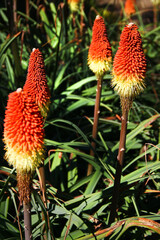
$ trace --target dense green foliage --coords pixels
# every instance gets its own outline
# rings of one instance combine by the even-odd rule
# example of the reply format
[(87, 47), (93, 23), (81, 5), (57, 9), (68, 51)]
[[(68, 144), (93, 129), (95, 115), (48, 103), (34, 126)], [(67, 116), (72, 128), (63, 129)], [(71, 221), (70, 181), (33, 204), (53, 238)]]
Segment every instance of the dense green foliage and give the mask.
[[(104, 77), (100, 109), (100, 115), (97, 144), (95, 159), (89, 155), (91, 138), (96, 90), (96, 78), (87, 66), (88, 49), (92, 34), (92, 25), (97, 13), (101, 14), (105, 20), (114, 58), (118, 45), (121, 31), (128, 21), (123, 12), (109, 11), (111, 6), (106, 5), (105, 9), (99, 8), (90, 1), (84, 1), (84, 9), (82, 3), (76, 14), (71, 13), (65, 1), (41, 1), (29, 1), (29, 16), (27, 16), (23, 4), (18, 1), (17, 12), (17, 21), (15, 26), (11, 19), (11, 9), (8, 5), (13, 1), (0, 1), (0, 122), (1, 138), (3, 138), (3, 122), (9, 93), (24, 85), (26, 77), (29, 58), (32, 48), (38, 48), (43, 52), (48, 83), (51, 93), (51, 106), (45, 125), (45, 135), (46, 154), (45, 167), (47, 187), (47, 209), (40, 196), (40, 181), (36, 172), (33, 181), (33, 189), (31, 198), (32, 214), (32, 225), (33, 239), (43, 239), (43, 224), (46, 223), (47, 239), (104, 239), (110, 226), (108, 223), (119, 140), (121, 110), (118, 96), (110, 86), (111, 73), (107, 73)], [(133, 15), (133, 19), (138, 25), (142, 37), (144, 50), (147, 60), (146, 90), (140, 96), (136, 98), (130, 111), (129, 117), (125, 159), (121, 187), (121, 192), (117, 212), (117, 221), (122, 221), (112, 229), (108, 239), (159, 239), (160, 229), (148, 220), (160, 221), (159, 211), (160, 177), (159, 173), (160, 165), (159, 91), (160, 83), (159, 78), (160, 64), (159, 60), (160, 52), (160, 27), (153, 27), (153, 22), (146, 13), (142, 14), (137, 8), (137, 12)], [(1, 141), (0, 191), (0, 239), (17, 240), (24, 236), (23, 211), (19, 204), (16, 182), (16, 171), (10, 167), (4, 159), (4, 148), (3, 141)], [(92, 164), (94, 168), (93, 174), (86, 177), (88, 163)], [(140, 218), (146, 218), (146, 222), (142, 223)], [(42, 222), (42, 211), (45, 217)]]

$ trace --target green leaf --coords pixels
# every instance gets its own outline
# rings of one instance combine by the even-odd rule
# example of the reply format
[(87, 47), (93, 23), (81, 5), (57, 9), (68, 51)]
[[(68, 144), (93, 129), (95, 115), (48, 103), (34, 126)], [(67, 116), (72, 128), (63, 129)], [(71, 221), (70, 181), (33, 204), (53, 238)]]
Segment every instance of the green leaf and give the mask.
[(126, 221), (122, 231), (120, 233), (116, 239), (117, 240), (121, 237), (128, 228), (133, 227), (141, 227), (149, 229), (153, 231), (154, 232), (158, 233), (160, 236), (160, 225), (159, 223), (154, 221), (150, 219), (144, 218), (140, 218), (141, 217), (137, 218), (131, 218)]
[(157, 170), (160, 169), (160, 162), (147, 162), (145, 166), (138, 169), (134, 171), (133, 171), (122, 178), (122, 182), (121, 180), (122, 183), (126, 181), (126, 182), (130, 183), (135, 182), (141, 179), (141, 177), (145, 174), (149, 172), (151, 174), (152, 172)]
[(87, 187), (84, 193), (84, 196), (92, 193), (94, 190), (99, 180), (102, 175), (101, 170), (100, 172), (100, 168), (98, 169), (96, 169), (96, 171), (93, 175), (88, 185), (87, 186)]
[(2, 57), (2, 56), (6, 51), (14, 40), (20, 36), (21, 32), (18, 32), (18, 33), (14, 35), (14, 37), (8, 39), (1, 45), (0, 52), (0, 61)]
[[(128, 134), (127, 135), (126, 141), (126, 145), (131, 141), (132, 141), (133, 138), (139, 134), (146, 128), (150, 126), (150, 124), (154, 122), (155, 120), (156, 122), (156, 119), (160, 117), (160, 115), (158, 114), (155, 115), (147, 119), (142, 122), (133, 130)], [(112, 149), (112, 151), (116, 151), (114, 150), (118, 149), (119, 145), (119, 141)]]
[(70, 159), (69, 159), (70, 161), (68, 169), (67, 167), (68, 172), (67, 170), (68, 174), (68, 180), (67, 178), (68, 184), (68, 188), (73, 187), (76, 182), (78, 178), (78, 174), (77, 161), (77, 156), (75, 154), (71, 153), (70, 155)]
[(59, 38), (55, 30), (55, 28), (53, 32), (53, 27), (50, 26), (50, 21), (49, 23), (48, 17), (46, 13), (44, 8), (41, 8), (40, 13), (39, 11), (41, 19), (44, 25), (44, 27), (48, 37), (49, 37), (49, 42), (54, 49), (57, 45), (59, 40), (57, 39)]

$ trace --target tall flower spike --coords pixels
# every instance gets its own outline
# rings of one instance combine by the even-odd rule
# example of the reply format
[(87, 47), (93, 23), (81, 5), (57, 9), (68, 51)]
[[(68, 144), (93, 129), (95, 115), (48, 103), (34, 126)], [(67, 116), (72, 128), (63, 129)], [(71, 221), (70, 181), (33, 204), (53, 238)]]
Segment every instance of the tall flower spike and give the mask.
[(44, 138), (43, 119), (40, 112), (38, 107), (35, 102), (35, 100), (20, 88), (14, 92), (9, 95), (6, 112), (5, 111), (4, 130), (4, 140), (6, 152), (5, 156), (8, 161), (10, 165), (17, 169), (18, 172), (33, 172), (41, 163), (43, 159), (44, 149)]
[(127, 98), (132, 100), (138, 94), (143, 91), (145, 86), (144, 81), (146, 70), (146, 61), (144, 53), (142, 47), (142, 42), (140, 34), (137, 29), (139, 28), (133, 23), (129, 23), (124, 29), (121, 34), (120, 39), (119, 47), (114, 59), (113, 68), (113, 76), (114, 76), (111, 83), (115, 90), (117, 91), (121, 98)]
[(112, 60), (112, 53), (111, 46), (108, 39), (107, 34), (107, 32), (103, 18), (100, 16), (98, 14), (94, 22), (92, 32), (93, 32), (92, 39), (89, 49), (88, 58), (88, 64), (90, 69), (94, 72), (97, 77), (103, 77), (104, 73), (110, 69)]
[(50, 99), (50, 92), (48, 87), (47, 82), (44, 65), (44, 62), (42, 54), (39, 50), (40, 49), (33, 49), (29, 60), (28, 72), (26, 82), (23, 88), (23, 90), (29, 93), (35, 100), (40, 110), (43, 117), (46, 117), (49, 109)]
[(135, 11), (135, 6), (134, 5), (136, 2), (136, 0), (126, 0), (124, 9), (127, 16), (129, 16), (134, 13), (135, 13), (136, 9)]
[(78, 10), (78, 6), (80, 2), (80, 0), (68, 0), (68, 2), (70, 9), (72, 12), (76, 12)]

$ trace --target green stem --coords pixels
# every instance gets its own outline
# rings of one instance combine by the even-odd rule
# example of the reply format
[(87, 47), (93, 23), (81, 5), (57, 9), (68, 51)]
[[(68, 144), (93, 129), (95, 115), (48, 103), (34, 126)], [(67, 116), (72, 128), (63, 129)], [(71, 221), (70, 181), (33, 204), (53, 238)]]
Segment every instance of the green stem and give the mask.
[[(47, 208), (47, 207), (46, 203), (47, 205), (46, 192), (46, 184), (45, 173), (44, 164), (38, 169), (39, 171), (40, 186), (41, 194), (42, 192), (42, 196), (41, 198), (43, 202), (45, 207)], [(47, 239), (46, 232), (46, 222), (45, 222), (42, 227), (43, 235), (44, 238), (42, 239)], [(45, 219), (45, 217), (43, 211), (42, 212), (42, 221), (46, 220)]]
[(29, 16), (29, 0), (26, 0), (26, 16), (27, 16), (26, 21), (28, 24), (29, 18), (28, 20)]
[(153, 19), (154, 23), (154, 28), (158, 27), (157, 26), (157, 5), (155, 3), (153, 9), (153, 16), (154, 14), (153, 18), (155, 19)]
[[(100, 76), (97, 80), (97, 86), (96, 99), (94, 111), (94, 121), (92, 131), (92, 135), (93, 141), (91, 143), (92, 149), (90, 151), (90, 155), (93, 156), (94, 156), (96, 146), (96, 142), (94, 141), (97, 137), (98, 127), (99, 115), (100, 111), (99, 110), (101, 94), (102, 84), (102, 79)], [(88, 164), (88, 167), (87, 176), (91, 174), (93, 170), (93, 166), (90, 164)]]
[[(7, 9), (9, 24), (9, 28), (11, 37), (14, 37), (17, 32), (17, 28), (16, 24), (17, 18), (17, 1), (15, 0), (7, 0)], [(20, 86), (20, 84), (22, 73), (22, 69), (19, 55), (19, 51), (17, 41), (17, 39), (16, 39), (12, 42), (11, 46), (11, 50), (13, 55), (15, 68), (15, 86), (16, 88)]]
[(25, 240), (31, 240), (32, 238), (31, 223), (31, 209), (30, 202), (27, 202), (23, 201), (24, 217), (24, 222), (25, 236)]
[(128, 114), (129, 108), (126, 108), (122, 107), (122, 121), (121, 125), (120, 140), (119, 149), (117, 159), (117, 166), (116, 171), (114, 184), (113, 191), (111, 207), (110, 217), (109, 221), (110, 225), (115, 219), (116, 215), (116, 210), (118, 202), (119, 196), (120, 185), (121, 177), (122, 170), (124, 157), (125, 149), (126, 138), (127, 126)]
[(44, 164), (38, 169), (39, 171), (40, 184), (40, 188), (42, 193), (42, 197), (45, 207), (46, 205), (46, 186), (45, 173)]
[[(159, 161), (160, 157), (160, 151), (158, 147), (157, 154), (157, 161)], [(159, 132), (158, 137), (158, 145), (160, 142), (160, 127), (159, 126), (158, 131), (159, 129), (158, 134)]]

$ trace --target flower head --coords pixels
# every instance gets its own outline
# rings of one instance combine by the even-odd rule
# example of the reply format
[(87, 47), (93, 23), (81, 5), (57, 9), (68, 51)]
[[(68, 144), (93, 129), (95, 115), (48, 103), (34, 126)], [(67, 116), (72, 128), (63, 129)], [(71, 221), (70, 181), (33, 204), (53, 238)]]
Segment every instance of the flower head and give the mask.
[(96, 75), (101, 77), (102, 76), (106, 73), (105, 72), (109, 70), (111, 65), (112, 57), (112, 53), (111, 46), (108, 40), (107, 33), (107, 32), (104, 21), (102, 17), (98, 15), (94, 21), (93, 30), (92, 40), (89, 48), (88, 59), (88, 64), (90, 68)]
[(78, 9), (78, 5), (80, 1), (81, 0), (68, 0), (68, 2), (70, 9), (72, 12), (76, 12)]
[(46, 117), (48, 111), (50, 100), (50, 92), (47, 83), (46, 75), (45, 74), (44, 61), (42, 55), (42, 53), (38, 50), (40, 49), (33, 49), (29, 60), (28, 72), (26, 82), (23, 88), (23, 90), (29, 93), (35, 100), (40, 109), (42, 116)]
[(145, 86), (144, 81), (146, 70), (146, 61), (144, 53), (142, 47), (142, 42), (140, 34), (137, 29), (139, 28), (133, 23), (129, 23), (124, 29), (122, 32), (120, 39), (119, 47), (114, 59), (113, 68), (113, 78), (111, 84), (121, 97), (133, 99), (133, 97), (139, 94), (143, 90)]
[(44, 138), (43, 119), (40, 112), (38, 107), (33, 98), (25, 92), (20, 88), (14, 92), (9, 95), (6, 112), (5, 111), (4, 130), (4, 140), (6, 152), (6, 159), (8, 160), (9, 164), (16, 168), (18, 172), (33, 172), (41, 163), (43, 159), (44, 149)]
[(136, 0), (126, 0), (124, 9), (126, 14), (126, 15), (130, 16), (131, 14), (135, 13), (135, 8), (134, 3), (135, 5)]

